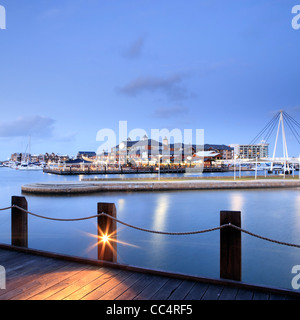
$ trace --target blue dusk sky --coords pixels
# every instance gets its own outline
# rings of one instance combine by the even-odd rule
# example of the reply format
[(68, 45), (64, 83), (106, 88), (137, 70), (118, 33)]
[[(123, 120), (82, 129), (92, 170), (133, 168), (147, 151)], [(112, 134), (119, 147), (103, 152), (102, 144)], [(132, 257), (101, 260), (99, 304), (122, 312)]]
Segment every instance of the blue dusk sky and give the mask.
[[(144, 0), (0, 0), (6, 11), (6, 30), (0, 30), (0, 160), (6, 160), (13, 152), (24, 152), (31, 136), (31, 153), (53, 152), (63, 154), (76, 155), (78, 151), (95, 151), (104, 143), (96, 140), (97, 132), (105, 127), (118, 133), (119, 121), (127, 121), (128, 132), (136, 128), (144, 129), (150, 135), (151, 129), (204, 129), (204, 142), (212, 144), (249, 144), (279, 110), (283, 109), (300, 123), (300, 30), (292, 27), (294, 0)], [(298, 156), (300, 152), (299, 143), (286, 126), (289, 156)], [(269, 139), (271, 152), (275, 139), (275, 130)]]

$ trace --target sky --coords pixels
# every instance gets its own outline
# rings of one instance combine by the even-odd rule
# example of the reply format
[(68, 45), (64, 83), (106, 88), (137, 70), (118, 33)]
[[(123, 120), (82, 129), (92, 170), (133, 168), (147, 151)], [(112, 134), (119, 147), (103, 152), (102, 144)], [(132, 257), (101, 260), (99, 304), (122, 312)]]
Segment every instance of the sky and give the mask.
[[(0, 0), (6, 12), (6, 28), (0, 31), (0, 160), (6, 160), (13, 152), (25, 152), (30, 138), (31, 153), (52, 153), (75, 155), (80, 151), (96, 151), (102, 148), (104, 141), (97, 141), (99, 130), (109, 129), (118, 135), (120, 121), (127, 121), (128, 136), (136, 127), (145, 130), (151, 138), (151, 129), (204, 130), (204, 142), (210, 144), (248, 144), (281, 108), (300, 123), (300, 30), (292, 27), (294, 1), (284, 0), (141, 0)], [(298, 156), (300, 151), (299, 143), (286, 127), (289, 156)], [(270, 153), (272, 153), (276, 131), (270, 137)]]

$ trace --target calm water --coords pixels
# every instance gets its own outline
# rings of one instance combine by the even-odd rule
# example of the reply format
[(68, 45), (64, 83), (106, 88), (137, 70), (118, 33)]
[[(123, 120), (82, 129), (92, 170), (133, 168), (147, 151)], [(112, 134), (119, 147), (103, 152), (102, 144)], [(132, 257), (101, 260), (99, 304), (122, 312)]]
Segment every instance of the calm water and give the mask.
[[(219, 226), (219, 210), (240, 210), (242, 214), (242, 227), (255, 233), (281, 241), (300, 244), (300, 188), (288, 189), (236, 190), (208, 191), (192, 191), (129, 193), (109, 193), (74, 196), (40, 196), (26, 195), (30, 211), (47, 216), (63, 218), (74, 218), (97, 214), (97, 202), (112, 202), (116, 204), (118, 218), (131, 224), (145, 228), (164, 231), (181, 232), (204, 229)], [(118, 261), (121, 263), (215, 278), (219, 278), (219, 231), (204, 234), (184, 236), (168, 236), (146, 233), (119, 225), (118, 230), (118, 240), (122, 242), (118, 244)], [(291, 270), (293, 266), (300, 263), (300, 249), (274, 244), (242, 234), (242, 280), (249, 283), (277, 286), (290, 289), (292, 277)], [(97, 233), (96, 219), (78, 222), (60, 222), (43, 220), (29, 215), (29, 247), (38, 249), (87, 257), (96, 258), (95, 238), (90, 235)], [(11, 195), (21, 195), (21, 185), (32, 182), (49, 181), (78, 181), (81, 177), (75, 176), (65, 177), (46, 174), (39, 172), (22, 172), (6, 168), (0, 168), (0, 207), (10, 206)], [(0, 212), (0, 243), (10, 243), (10, 211)]]

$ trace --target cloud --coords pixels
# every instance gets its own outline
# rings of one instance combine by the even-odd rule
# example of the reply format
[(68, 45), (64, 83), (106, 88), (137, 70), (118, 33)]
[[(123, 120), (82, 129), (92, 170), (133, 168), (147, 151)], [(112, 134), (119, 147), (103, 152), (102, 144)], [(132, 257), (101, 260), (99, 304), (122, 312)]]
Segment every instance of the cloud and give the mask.
[(289, 110), (286, 112), (297, 113), (300, 111), (300, 110), (300, 106), (295, 106), (286, 108), (285, 109)]
[(141, 36), (131, 44), (130, 45), (124, 52), (123, 55), (124, 57), (129, 59), (133, 59), (137, 58), (141, 56), (142, 50), (144, 46), (145, 41), (145, 37), (143, 36)]
[(131, 96), (135, 96), (144, 93), (144, 92), (149, 93), (155, 93), (159, 92), (164, 94), (172, 100), (181, 100), (187, 97), (188, 95), (186, 88), (182, 84), (183, 78), (184, 80), (185, 75), (181, 74), (175, 74), (165, 77), (140, 77), (136, 79), (124, 86), (118, 90), (122, 93)]
[(155, 110), (153, 116), (156, 118), (167, 118), (176, 117), (180, 116), (181, 117), (189, 113), (189, 109), (187, 107), (181, 106), (175, 106), (171, 107), (167, 107), (159, 108)]
[(27, 136), (31, 135), (39, 137), (48, 137), (52, 135), (53, 125), (56, 120), (46, 117), (38, 116), (24, 117), (22, 116), (11, 122), (2, 123), (0, 126), (0, 137), (12, 137)]

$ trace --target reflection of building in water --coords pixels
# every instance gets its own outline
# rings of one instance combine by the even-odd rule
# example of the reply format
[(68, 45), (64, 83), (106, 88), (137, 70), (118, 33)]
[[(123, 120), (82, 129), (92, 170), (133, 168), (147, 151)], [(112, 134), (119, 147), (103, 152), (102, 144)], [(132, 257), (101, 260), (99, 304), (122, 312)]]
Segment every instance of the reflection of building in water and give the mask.
[(165, 229), (166, 220), (168, 212), (170, 201), (170, 196), (167, 194), (163, 194), (157, 197), (157, 206), (155, 210), (154, 217), (153, 226), (153, 230), (162, 231), (166, 230)]
[(297, 240), (299, 236), (300, 224), (300, 195), (299, 195), (295, 197), (295, 202), (294, 209), (293, 211), (295, 212), (294, 216), (294, 220), (293, 222), (294, 226), (293, 230), (296, 230), (297, 236)]
[[(166, 231), (166, 224), (169, 210), (170, 206), (170, 194), (162, 194), (157, 197), (157, 204), (154, 212), (152, 229), (156, 231)], [(160, 265), (166, 256), (167, 244), (166, 246), (167, 241), (166, 236), (158, 234), (151, 234), (151, 243), (150, 250), (151, 260), (153, 264), (160, 268)]]
[(243, 193), (232, 193), (230, 197), (231, 205), (231, 209), (229, 210), (236, 211), (243, 211), (243, 208), (245, 200), (243, 195), (241, 194)]
[(118, 213), (122, 213), (123, 210), (125, 206), (125, 199), (121, 198), (122, 199), (119, 199), (117, 203), (118, 203)]

